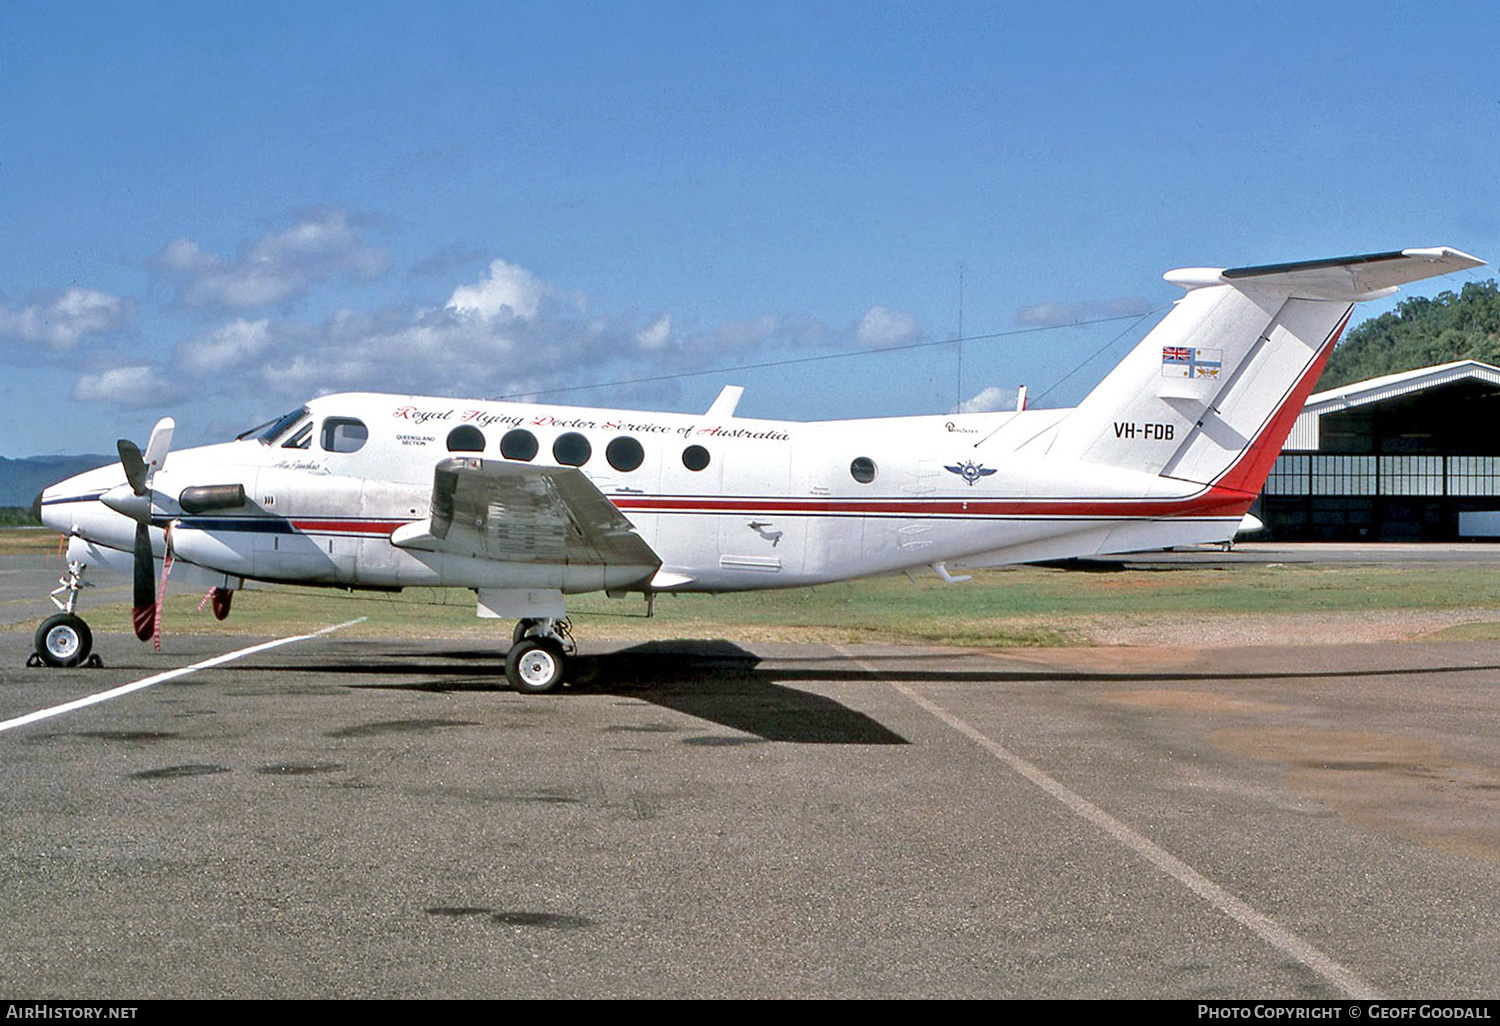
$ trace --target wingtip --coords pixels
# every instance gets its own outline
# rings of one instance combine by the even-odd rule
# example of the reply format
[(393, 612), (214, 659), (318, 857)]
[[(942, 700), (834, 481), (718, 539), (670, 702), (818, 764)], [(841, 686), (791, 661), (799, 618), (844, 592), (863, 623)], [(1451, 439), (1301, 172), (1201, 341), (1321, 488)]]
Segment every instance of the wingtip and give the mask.
[(1486, 261), (1452, 247), (1440, 246), (1441, 247), (1411, 248), (1402, 250), (1402, 255), (1411, 258), (1424, 258), (1434, 262), (1444, 261), (1460, 265), (1464, 267), (1477, 267), (1486, 265)]

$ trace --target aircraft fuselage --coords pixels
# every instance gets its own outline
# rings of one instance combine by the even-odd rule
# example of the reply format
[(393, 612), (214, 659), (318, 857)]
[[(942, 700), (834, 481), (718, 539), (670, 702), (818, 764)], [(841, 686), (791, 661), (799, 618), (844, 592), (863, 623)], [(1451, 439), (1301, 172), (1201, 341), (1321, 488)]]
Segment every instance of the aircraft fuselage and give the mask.
[[(653, 590), (721, 591), (810, 585), (948, 561), (1009, 562), (1230, 538), (1253, 496), (1101, 465), (1087, 472), (1015, 450), (1023, 441), (1048, 430), (1070, 411), (1052, 410), (810, 423), (357, 393), (320, 397), (307, 404), (308, 415), (268, 441), (253, 438), (173, 452), (153, 479), (152, 548), (160, 557), (168, 524), (176, 558), (231, 577), (363, 587), (559, 587), (564, 594), (608, 588), (597, 566), (561, 572), (543, 559), (505, 561), (405, 550), (390, 543), (394, 530), (428, 515), (436, 463), (454, 456), (578, 467), (622, 512), (662, 561)], [(124, 483), (123, 469), (115, 465), (75, 477), (43, 493), (44, 523), (99, 547), (129, 553), (136, 521), (96, 500)], [(196, 512), (173, 499), (189, 488), (233, 484), (244, 487), (244, 505)]]

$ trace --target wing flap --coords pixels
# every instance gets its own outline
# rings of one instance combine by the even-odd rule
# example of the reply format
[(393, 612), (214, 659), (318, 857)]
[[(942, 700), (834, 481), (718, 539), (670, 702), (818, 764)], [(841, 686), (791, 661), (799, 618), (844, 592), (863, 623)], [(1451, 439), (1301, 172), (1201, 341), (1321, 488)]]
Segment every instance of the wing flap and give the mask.
[(641, 577), (650, 577), (662, 563), (620, 510), (577, 468), (544, 466), (462, 457), (442, 460), (435, 469), (430, 518), (404, 526), (391, 535), (392, 544), (403, 548), (518, 564), (583, 565), (642, 568)]

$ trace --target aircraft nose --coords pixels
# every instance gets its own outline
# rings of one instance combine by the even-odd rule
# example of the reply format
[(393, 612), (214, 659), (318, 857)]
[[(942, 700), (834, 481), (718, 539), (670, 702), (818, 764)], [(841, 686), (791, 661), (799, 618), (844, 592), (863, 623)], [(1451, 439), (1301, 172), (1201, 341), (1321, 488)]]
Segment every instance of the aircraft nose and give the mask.
[(31, 511), (33, 519), (40, 523), (41, 521), (41, 508), (43, 496), (43, 492), (39, 491), (36, 495), (31, 506)]

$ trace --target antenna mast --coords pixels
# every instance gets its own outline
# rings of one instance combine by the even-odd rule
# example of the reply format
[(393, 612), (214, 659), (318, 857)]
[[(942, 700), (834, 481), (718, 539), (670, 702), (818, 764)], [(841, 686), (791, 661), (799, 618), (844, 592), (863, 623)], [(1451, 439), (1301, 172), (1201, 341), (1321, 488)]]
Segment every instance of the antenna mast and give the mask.
[(956, 388), (957, 392), (955, 404), (955, 412), (962, 412), (963, 396), (963, 294), (964, 265), (960, 260), (958, 267), (958, 314)]

